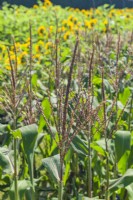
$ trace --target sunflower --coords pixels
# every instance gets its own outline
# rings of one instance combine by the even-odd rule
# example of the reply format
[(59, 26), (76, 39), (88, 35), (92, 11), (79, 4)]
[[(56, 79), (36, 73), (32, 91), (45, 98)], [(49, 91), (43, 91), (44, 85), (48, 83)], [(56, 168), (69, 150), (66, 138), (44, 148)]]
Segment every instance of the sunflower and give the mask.
[(73, 16), (71, 14), (68, 19), (69, 21), (73, 21)]
[(15, 46), (12, 46), (11, 49), (14, 53), (15, 50), (15, 48), (17, 52), (19, 52), (21, 48), (21, 43), (17, 42), (16, 41)]
[(67, 23), (68, 28), (71, 30), (73, 30), (73, 27), (74, 25), (72, 21), (68, 20)]
[(26, 53), (25, 51), (21, 53), (19, 59), (20, 57), (20, 63), (22, 64), (26, 64), (27, 62), (27, 58), (28, 56), (27, 51)]
[(62, 33), (63, 32), (67, 29), (63, 26), (61, 28)]
[(21, 44), (21, 48), (22, 50), (26, 50), (28, 48), (29, 50), (30, 44), (30, 38), (28, 37), (25, 43)]
[(53, 47), (53, 43), (49, 41), (49, 42), (46, 43), (45, 48), (47, 50)]
[[(20, 63), (20, 59), (18, 57), (16, 58), (16, 56), (13, 51), (10, 51), (9, 53), (10, 57), (10, 61), (9, 58), (8, 57), (5, 61), (6, 69), (10, 70), (11, 68), (11, 65), (13, 66), (15, 66), (16, 64), (16, 59), (17, 59), (17, 65), (19, 65)], [(11, 62), (11, 64), (10, 66), (10, 62)]]
[(70, 39), (69, 38), (71, 34), (70, 31), (68, 31), (64, 34), (63, 39), (64, 37), (64, 40)]
[(90, 21), (86, 20), (85, 19), (84, 24), (85, 28), (89, 28), (90, 30), (91, 26)]
[(67, 29), (63, 26), (59, 28), (58, 29), (58, 33), (61, 33), (65, 31)]
[(38, 29), (38, 34), (39, 36), (43, 36), (46, 32), (46, 28), (44, 26), (40, 26)]
[(35, 48), (37, 53), (42, 52), (44, 49), (44, 42), (40, 40), (39, 41), (36, 45)]
[(67, 27), (67, 25), (68, 21), (66, 19), (62, 21), (62, 25), (65, 27)]
[(35, 4), (33, 7), (35, 9), (39, 8), (37, 7), (39, 6)]
[(5, 68), (8, 70), (11, 70), (11, 66), (9, 65), (8, 64)]
[(47, 10), (46, 6), (42, 6), (43, 11), (46, 11)]
[[(16, 57), (13, 51), (11, 51), (9, 52), (10, 58), (10, 60), (12, 64), (15, 64), (16, 60)], [(9, 64), (9, 60), (8, 58), (8, 62)]]
[(108, 25), (108, 20), (106, 18), (103, 22), (104, 25)]
[(115, 16), (116, 15), (115, 12), (116, 12), (113, 8), (109, 13), (109, 18), (111, 18)]
[(83, 9), (80, 11), (84, 14), (86, 14), (86, 10), (84, 9)]
[(53, 26), (49, 26), (49, 31), (50, 33), (53, 32), (54, 27)]
[(94, 18), (95, 19), (91, 19), (90, 22), (91, 27), (95, 27), (93, 26), (96, 24), (98, 20)]
[(35, 63), (39, 64), (40, 62), (40, 54), (35, 54), (33, 58), (34, 58)]
[(96, 9), (95, 13), (100, 16), (102, 14), (101, 10), (97, 9)]
[(75, 16), (73, 19), (73, 23), (76, 24), (78, 23), (78, 20)]
[(46, 6), (47, 7), (52, 5), (51, 1), (49, 0), (45, 0), (44, 2), (44, 6)]

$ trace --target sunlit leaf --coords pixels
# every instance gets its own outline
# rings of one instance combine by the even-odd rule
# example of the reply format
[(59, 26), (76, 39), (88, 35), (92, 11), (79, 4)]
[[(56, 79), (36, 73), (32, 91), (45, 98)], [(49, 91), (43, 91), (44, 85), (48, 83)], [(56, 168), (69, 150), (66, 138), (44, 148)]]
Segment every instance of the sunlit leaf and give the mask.
[(29, 169), (30, 176), (32, 184), (33, 184), (33, 167), (34, 153), (36, 142), (37, 137), (38, 133), (38, 128), (36, 124), (33, 124), (25, 126), (21, 128), (19, 128), (19, 129), (22, 135), (22, 139), (24, 148), (24, 152), (27, 158), (28, 165)]
[(129, 131), (124, 131), (118, 130), (115, 134), (115, 147), (117, 159), (119, 161), (120, 159), (128, 149), (129, 151), (131, 147), (131, 135)]
[[(24, 197), (27, 190), (30, 194), (30, 192), (31, 185), (30, 181), (26, 180), (19, 180), (18, 183), (18, 191), (19, 199), (22, 200)], [(15, 185), (14, 181), (9, 192), (10, 200), (14, 200), (15, 198), (15, 191), (14, 190), (15, 186), (14, 183)], [(28, 199), (26, 200), (31, 200), (31, 197)]]
[(111, 193), (116, 191), (121, 188), (124, 188), (130, 185), (133, 181), (133, 169), (128, 169), (125, 174), (121, 177), (117, 179), (112, 181), (110, 185), (109, 189)]
[(0, 167), (1, 167), (3, 172), (9, 173), (13, 173), (14, 171), (13, 167), (12, 162), (9, 155), (9, 149), (3, 147), (1, 148), (0, 149)]
[(53, 179), (55, 182), (59, 182), (60, 180), (60, 174), (61, 170), (60, 172), (61, 168), (60, 159), (60, 155), (58, 154), (56, 155), (51, 157), (45, 158), (42, 160), (42, 163), (45, 168), (46, 168), (49, 173), (49, 174)]
[(75, 136), (70, 145), (71, 145), (72, 149), (77, 153), (79, 154), (77, 155), (82, 155), (86, 156), (88, 152), (88, 150), (86, 142), (77, 135), (78, 136)]

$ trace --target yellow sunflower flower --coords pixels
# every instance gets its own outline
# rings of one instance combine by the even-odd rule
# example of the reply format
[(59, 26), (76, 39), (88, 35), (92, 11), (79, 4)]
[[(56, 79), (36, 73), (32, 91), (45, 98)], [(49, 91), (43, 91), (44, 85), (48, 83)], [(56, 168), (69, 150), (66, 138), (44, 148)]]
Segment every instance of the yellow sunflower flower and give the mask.
[(78, 23), (78, 20), (75, 16), (73, 19), (73, 23), (76, 24)]
[(46, 51), (47, 50), (53, 47), (53, 43), (51, 42), (47, 42), (45, 46)]
[(92, 28), (95, 24), (96, 24), (98, 20), (94, 18), (95, 19), (91, 19), (90, 22)]
[(73, 19), (73, 16), (71, 14), (68, 19), (70, 21), (74, 20)]
[(21, 65), (22, 64), (26, 64), (27, 62), (28, 55), (27, 52), (25, 52), (25, 51), (21, 53), (19, 58), (20, 60)]
[(111, 19), (114, 15), (115, 16), (116, 11), (113, 9), (109, 12), (109, 16)]
[(8, 64), (5, 68), (8, 70), (11, 70), (11, 66), (9, 65)]
[(67, 29), (63, 26), (61, 28), (62, 33), (63, 32)]
[[(15, 43), (16, 51), (20, 51), (21, 47), (21, 43), (17, 42)], [(14, 53), (15, 50), (14, 45), (13, 47), (12, 45), (11, 49)]]
[(46, 32), (46, 28), (44, 26), (40, 26), (38, 29), (38, 34), (39, 36), (43, 36)]
[(59, 28), (58, 29), (58, 33), (61, 33), (65, 31), (67, 29), (63, 26)]
[(44, 42), (40, 40), (36, 45), (35, 48), (37, 53), (42, 52), (44, 49)]
[(46, 6), (42, 6), (42, 8), (45, 12), (47, 10)]
[(37, 7), (39, 6), (35, 4), (33, 7), (35, 9), (39, 8)]
[[(11, 69), (10, 62), (11, 60), (12, 65), (15, 66), (16, 64), (16, 57), (13, 51), (10, 51), (9, 53), (10, 57), (10, 61), (8, 57), (5, 61), (6, 69), (10, 70)], [(20, 64), (20, 60), (17, 56), (17, 65), (19, 65)], [(17, 67), (18, 67), (19, 66), (17, 66)]]
[(54, 27), (52, 26), (50, 26), (49, 29), (50, 33), (53, 32)]
[(103, 22), (104, 25), (108, 25), (108, 20), (106, 18)]
[[(13, 65), (14, 64), (15, 64), (16, 59), (15, 55), (13, 51), (11, 51), (9, 52), (10, 56), (10, 59)], [(8, 62), (9, 64), (9, 60), (8, 58)]]
[(97, 15), (101, 15), (103, 13), (98, 9), (97, 8), (95, 12)]
[(49, 0), (45, 0), (44, 2), (44, 6), (46, 6), (47, 7), (52, 5), (52, 2)]
[(86, 14), (86, 10), (84, 9), (83, 9), (80, 11), (84, 14)]
[(74, 25), (73, 22), (68, 20), (67, 22), (67, 26), (68, 26), (70, 30), (73, 30)]
[(26, 43), (21, 44), (22, 49), (26, 49), (29, 48), (30, 44), (30, 42), (29, 37), (26, 41)]
[(69, 38), (71, 34), (70, 31), (68, 31), (64, 34), (63, 39), (64, 37), (64, 40), (70, 39)]
[(35, 62), (35, 63), (39, 64), (40, 62), (40, 54), (35, 54), (33, 58), (34, 58)]
[(84, 24), (85, 28), (89, 28), (90, 30), (91, 26), (90, 21), (86, 20), (85, 19)]
[(66, 27), (67, 27), (67, 20), (63, 20), (62, 23), (63, 26)]

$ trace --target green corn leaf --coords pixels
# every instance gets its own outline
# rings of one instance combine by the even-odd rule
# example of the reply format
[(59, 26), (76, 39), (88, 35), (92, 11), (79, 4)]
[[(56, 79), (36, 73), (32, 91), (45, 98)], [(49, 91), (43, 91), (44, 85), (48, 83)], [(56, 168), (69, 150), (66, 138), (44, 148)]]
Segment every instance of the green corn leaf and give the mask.
[(86, 197), (83, 197), (83, 200), (106, 200), (104, 199), (100, 199), (97, 197), (90, 198)]
[(8, 140), (10, 137), (10, 125), (6, 124), (0, 124), (0, 145), (5, 146), (3, 145), (7, 145), (8, 141)]
[(88, 150), (87, 146), (84, 140), (82, 139), (77, 135), (78, 136), (75, 136), (71, 143), (71, 146), (73, 150), (77, 153), (79, 154), (77, 155), (87, 156)]
[(131, 145), (130, 153), (128, 161), (128, 167), (129, 169), (131, 165), (132, 167), (133, 163), (133, 145)]
[(72, 159), (73, 151), (71, 147), (67, 152), (65, 158), (65, 169), (63, 179), (64, 186), (66, 184), (67, 180), (68, 179), (70, 174), (71, 168), (70, 163), (71, 165), (71, 157)]
[(128, 168), (128, 160), (130, 152), (129, 151), (125, 151), (125, 152), (121, 158), (120, 159), (118, 163), (118, 169), (121, 174), (124, 174), (125, 172)]
[[(24, 198), (25, 194), (28, 192), (30, 194), (30, 191), (31, 185), (30, 181), (26, 180), (19, 180), (18, 183), (18, 190), (19, 200), (25, 199)], [(13, 183), (9, 192), (10, 200), (14, 200), (15, 199), (14, 182)], [(32, 195), (28, 195), (30, 196), (30, 198), (27, 198), (27, 200), (31, 200), (31, 196)]]
[(50, 103), (48, 99), (44, 99), (46, 100), (43, 100), (42, 105), (43, 110), (45, 114), (46, 118), (49, 118), (51, 114), (51, 107)]
[(31, 125), (25, 126), (21, 128), (19, 128), (20, 131), (22, 135), (22, 138), (24, 150), (25, 156), (26, 154), (29, 170), (29, 172), (31, 180), (32, 185), (34, 185), (33, 182), (33, 167), (34, 153), (36, 142), (37, 137), (38, 133), (38, 129), (36, 125), (37, 124), (33, 124)]
[(114, 90), (112, 86), (107, 79), (102, 80), (104, 81), (104, 83), (105, 87), (108, 92), (113, 93), (114, 91)]
[(86, 197), (81, 194), (79, 194), (79, 196), (78, 200), (106, 200), (104, 199), (99, 199), (99, 197), (91, 197), (93, 198)]
[(13, 135), (15, 139), (20, 139), (21, 138), (21, 134), (20, 130), (17, 129), (17, 130), (12, 131), (12, 135)]
[(128, 169), (125, 174), (121, 177), (115, 180), (113, 180), (111, 181), (109, 189), (112, 194), (114, 192), (121, 188), (124, 188), (128, 186), (133, 183), (133, 169)]
[[(0, 191), (3, 191), (9, 189), (9, 188), (11, 184), (11, 179), (12, 177), (9, 173), (9, 172), (4, 175), (1, 174), (1, 169), (0, 172)], [(3, 198), (2, 200), (4, 200)]]
[(128, 195), (128, 200), (132, 200), (133, 198), (133, 183), (128, 186), (126, 188)]
[(131, 94), (131, 92), (129, 88), (130, 87), (128, 87), (124, 89), (124, 92), (119, 94), (119, 100), (123, 103), (121, 104), (125, 105)]
[(68, 162), (65, 167), (65, 173), (64, 171), (63, 182), (65, 186), (67, 179), (69, 178), (70, 170), (71, 172), (70, 162)]
[(52, 178), (54, 182), (59, 182), (60, 180), (60, 172), (61, 168), (60, 161), (60, 155), (58, 154), (56, 155), (51, 157), (45, 158), (42, 160), (42, 163), (44, 167), (45, 167)]
[(25, 126), (20, 128), (19, 129), (22, 135), (22, 138), (25, 152), (28, 157), (29, 154), (33, 154), (36, 142), (36, 140), (38, 133), (38, 129), (36, 124), (32, 124), (32, 125)]
[(131, 146), (131, 135), (129, 131), (124, 131), (118, 130), (115, 134), (115, 147), (117, 159), (118, 162), (127, 150), (130, 150)]
[(8, 130), (10, 130), (10, 126), (6, 124), (0, 124), (0, 132), (4, 133)]
[(43, 131), (44, 126), (45, 128), (46, 123), (43, 116), (41, 114), (39, 121), (39, 125), (38, 130), (39, 132)]
[(38, 146), (41, 142), (45, 134), (43, 133), (39, 133), (36, 140), (35, 147), (36, 149)]
[(9, 156), (9, 150), (6, 148), (2, 147), (1, 149), (0, 147), (0, 167), (1, 167), (3, 172), (9, 173), (13, 172), (12, 173), (14, 172), (13, 166), (11, 160)]
[[(97, 151), (102, 155), (105, 155), (105, 151), (107, 153), (106, 151), (105, 138), (101, 138), (101, 139), (96, 141), (96, 142), (91, 144), (92, 148), (93, 148)], [(113, 140), (109, 139), (108, 140), (108, 148), (109, 152), (112, 152), (113, 154), (114, 145)]]
[(97, 143), (91, 143), (91, 148), (98, 152), (99, 154), (105, 156), (105, 152), (104, 148), (100, 147)]

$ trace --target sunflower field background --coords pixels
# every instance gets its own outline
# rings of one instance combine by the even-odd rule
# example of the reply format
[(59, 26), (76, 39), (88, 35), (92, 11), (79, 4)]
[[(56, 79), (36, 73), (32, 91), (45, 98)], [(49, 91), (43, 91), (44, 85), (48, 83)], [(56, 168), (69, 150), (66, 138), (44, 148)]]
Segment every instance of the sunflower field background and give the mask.
[(66, 7), (55, 6), (48, 0), (39, 3), (31, 8), (27, 8), (23, 6), (14, 6), (4, 3), (0, 12), (0, 200), (7, 200), (95, 200), (99, 199), (104, 200), (132, 200), (133, 194), (133, 158), (132, 154), (133, 150), (133, 9), (115, 9), (115, 6), (104, 5), (95, 9), (86, 10), (82, 10)]

